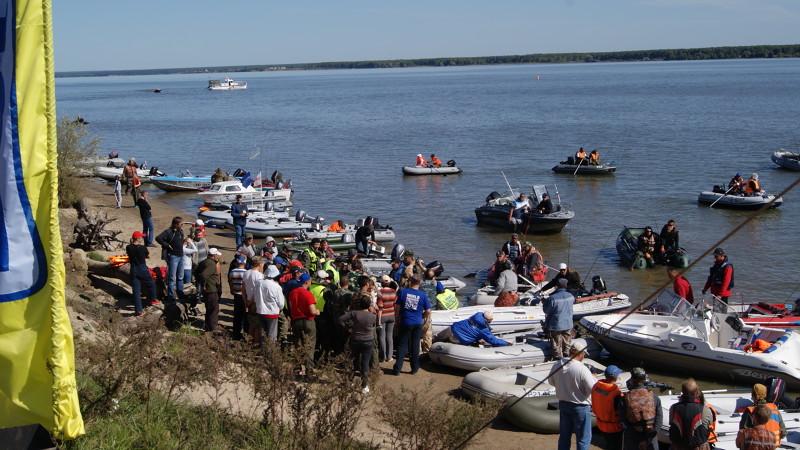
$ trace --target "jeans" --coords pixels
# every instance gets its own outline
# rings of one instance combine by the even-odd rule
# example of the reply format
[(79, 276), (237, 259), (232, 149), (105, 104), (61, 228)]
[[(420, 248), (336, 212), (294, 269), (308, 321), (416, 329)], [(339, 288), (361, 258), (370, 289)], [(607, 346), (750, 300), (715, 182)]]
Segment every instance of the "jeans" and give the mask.
[(242, 294), (233, 294), (233, 327), (232, 332), (234, 339), (239, 339), (243, 337), (242, 330), (248, 333), (249, 329), (248, 319)]
[(157, 299), (155, 283), (146, 265), (142, 264), (141, 265), (131, 266), (130, 273), (132, 280), (133, 295), (135, 306), (135, 312), (138, 314), (142, 312), (141, 291), (141, 283), (148, 289), (148, 298), (151, 302)]
[(420, 343), (422, 331), (422, 324), (416, 325), (399, 325), (399, 341), (397, 351), (397, 359), (393, 367), (394, 371), (399, 372), (402, 370), (406, 353), (410, 352), (410, 356), (411, 374), (417, 373), (419, 367)]
[[(173, 255), (168, 255), (168, 261), (167, 259), (168, 269), (167, 298), (174, 300), (178, 298), (182, 298), (183, 296), (184, 283), (183, 278), (184, 269), (183, 256)], [(177, 282), (177, 294), (176, 291), (176, 280)]]
[(154, 235), (154, 231), (152, 217), (142, 218), (142, 225), (143, 229), (142, 231), (145, 235), (145, 245), (149, 245), (153, 243)]
[(569, 450), (571, 445), (572, 434), (576, 434), (576, 450), (589, 450), (591, 439), (591, 405), (581, 405), (564, 401), (559, 401), (558, 405), (560, 417), (559, 435), (558, 444), (558, 450)]
[[(184, 267), (183, 274), (183, 279), (184, 285), (191, 285), (192, 279), (192, 270), (193, 269)], [(185, 267), (185, 262), (184, 265)]]
[(369, 369), (373, 347), (373, 340), (357, 341), (359, 340), (352, 340), (350, 344), (354, 363), (354, 374), (359, 371), (362, 377), (361, 386), (363, 388), (367, 386), (368, 382)]
[(395, 323), (394, 317), (382, 322), (382, 328), (378, 328), (379, 355), (379, 359), (383, 361), (387, 361), (391, 359), (394, 351), (393, 344), (393, 331)]
[(244, 240), (246, 222), (239, 224), (238, 223), (234, 223), (234, 228), (236, 236), (236, 248), (238, 249), (242, 244)]
[(369, 243), (366, 241), (356, 241), (356, 250), (357, 252), (362, 254), (367, 255), (369, 250)]
[(314, 365), (314, 353), (316, 342), (316, 325), (315, 320), (310, 320), (303, 318), (295, 319), (291, 322), (295, 343), (295, 345), (309, 346), (305, 363), (306, 369), (313, 369)]

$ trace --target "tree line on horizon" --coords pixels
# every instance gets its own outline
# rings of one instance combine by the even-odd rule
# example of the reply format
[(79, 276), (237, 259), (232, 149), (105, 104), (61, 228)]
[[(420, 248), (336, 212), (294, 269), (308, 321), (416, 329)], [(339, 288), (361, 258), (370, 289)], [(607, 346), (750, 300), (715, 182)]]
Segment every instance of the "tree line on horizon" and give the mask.
[[(549, 53), (496, 56), (431, 58), (310, 63), (292, 64), (280, 64), (281, 68), (287, 70), (321, 70), (344, 69), (397, 68), (512, 64), (542, 64), (610, 62), (664, 61), (781, 58), (800, 57), (800, 44), (768, 45), (714, 47), (687, 49), (668, 49), (601, 52)], [(275, 70), (275, 65), (247, 65), (242, 66), (129, 70), (109, 71), (84, 71), (56, 73), (56, 77), (175, 74), (214, 72), (258, 72)]]

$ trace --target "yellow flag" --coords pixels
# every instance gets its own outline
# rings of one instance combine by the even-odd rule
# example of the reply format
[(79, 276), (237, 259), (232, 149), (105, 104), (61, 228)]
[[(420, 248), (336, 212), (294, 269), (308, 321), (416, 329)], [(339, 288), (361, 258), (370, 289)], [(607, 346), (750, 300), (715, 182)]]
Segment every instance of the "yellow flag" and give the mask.
[(73, 336), (64, 300), (64, 268), (57, 210), (57, 156), (54, 70), (50, 0), (0, 0), (0, 73), (1, 95), (0, 174), (0, 428), (40, 423), (57, 438), (71, 439), (85, 433), (78, 403), (74, 366)]

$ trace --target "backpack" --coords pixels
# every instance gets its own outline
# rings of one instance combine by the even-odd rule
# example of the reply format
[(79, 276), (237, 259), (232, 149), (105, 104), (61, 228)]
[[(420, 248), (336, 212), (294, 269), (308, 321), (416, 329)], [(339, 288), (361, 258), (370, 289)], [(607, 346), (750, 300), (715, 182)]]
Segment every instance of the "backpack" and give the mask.
[(669, 437), (672, 443), (677, 443), (689, 447), (698, 447), (708, 442), (709, 434), (708, 426), (702, 423), (702, 414), (705, 406), (695, 397), (686, 402), (682, 401), (674, 405), (671, 411)]
[(641, 388), (637, 389), (633, 389), (627, 393), (624, 397), (627, 403), (626, 416), (628, 422), (634, 430), (640, 433), (647, 433), (654, 430), (656, 413), (654, 396), (647, 388)]

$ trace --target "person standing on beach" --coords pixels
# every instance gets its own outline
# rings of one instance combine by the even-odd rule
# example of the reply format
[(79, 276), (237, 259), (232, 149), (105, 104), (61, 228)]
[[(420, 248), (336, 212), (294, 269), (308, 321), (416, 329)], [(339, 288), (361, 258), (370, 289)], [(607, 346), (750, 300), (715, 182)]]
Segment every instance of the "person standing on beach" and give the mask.
[(143, 243), (144, 234), (139, 231), (135, 231), (132, 236), (131, 243), (125, 248), (129, 259), (131, 282), (135, 307), (135, 312), (136, 316), (142, 316), (142, 306), (140, 289), (142, 284), (148, 289), (148, 299), (151, 305), (158, 303), (155, 283), (147, 266), (146, 262), (149, 252), (147, 248)]
[(568, 282), (568, 278), (560, 278), (558, 281), (559, 288), (547, 298), (543, 301), (543, 308), (545, 315), (545, 322), (547, 333), (554, 359), (557, 360), (568, 357), (568, 352), (571, 345), (571, 333), (574, 325), (573, 320), (573, 306), (575, 302), (575, 297), (567, 291)]
[(138, 167), (135, 162), (135, 158), (130, 158), (130, 159), (123, 169), (123, 180), (126, 186), (125, 191), (125, 195), (127, 195), (133, 187), (133, 179), (135, 175), (136, 177)]
[(317, 336), (315, 318), (320, 315), (320, 311), (316, 307), (316, 300), (314, 296), (308, 289), (311, 284), (311, 276), (306, 273), (302, 273), (299, 278), (300, 286), (292, 290), (288, 297), (288, 300), (290, 308), (291, 326), (296, 345), (305, 346), (307, 353), (304, 366), (301, 370), (300, 375), (305, 376), (309, 371), (313, 370), (314, 364), (314, 354)]
[(162, 246), (162, 259), (166, 261), (168, 269), (167, 300), (175, 301), (178, 298), (182, 298), (184, 285), (183, 280), (183, 245), (185, 238), (181, 228), (183, 224), (183, 219), (177, 215), (172, 221), (171, 227), (160, 234), (155, 240)]
[(569, 349), (569, 356), (558, 361), (554, 364), (550, 372), (550, 382), (555, 387), (558, 404), (560, 422), (559, 427), (558, 450), (569, 450), (571, 446), (572, 435), (576, 434), (576, 450), (589, 450), (592, 437), (591, 412), (591, 393), (596, 380), (587, 366), (582, 363), (585, 356), (585, 343), (575, 343)]
[(116, 208), (119, 209), (121, 208), (122, 200), (122, 196), (121, 177), (117, 174), (114, 181), (114, 194), (116, 202)]
[(409, 287), (402, 289), (395, 305), (395, 315), (399, 323), (399, 338), (397, 352), (397, 359), (393, 367), (392, 374), (399, 375), (402, 370), (406, 353), (410, 352), (411, 375), (416, 374), (419, 368), (420, 343), (424, 318), (431, 315), (431, 306), (427, 295), (419, 289), (421, 281), (415, 274), (408, 279)]
[(233, 222), (236, 235), (236, 248), (238, 249), (243, 243), (245, 239), (245, 230), (247, 222), (247, 216), (249, 212), (247, 205), (243, 203), (243, 196), (240, 194), (236, 194), (236, 202), (231, 205), (230, 213), (233, 218)]
[(346, 322), (353, 324), (349, 329), (350, 335), (350, 345), (353, 359), (354, 369), (354, 373), (360, 373), (362, 393), (366, 394), (370, 392), (368, 385), (368, 379), (370, 363), (374, 344), (374, 331), (377, 321), (377, 316), (371, 309), (371, 301), (369, 297), (363, 295), (358, 297), (357, 303), (351, 311), (337, 317), (339, 326), (347, 329)]
[(204, 330), (211, 332), (218, 332), (219, 300), (219, 286), (221, 282), (219, 263), (221, 252), (215, 248), (210, 248), (208, 257), (198, 265), (196, 272), (196, 277), (200, 280), (205, 308), (205, 317)]
[(143, 190), (139, 199), (137, 200), (136, 205), (138, 206), (140, 217), (142, 221), (142, 225), (143, 233), (146, 235), (145, 240), (145, 244), (149, 247), (156, 247), (153, 243), (154, 235), (154, 230), (152, 218), (151, 206), (148, 201), (149, 195), (148, 191)]

